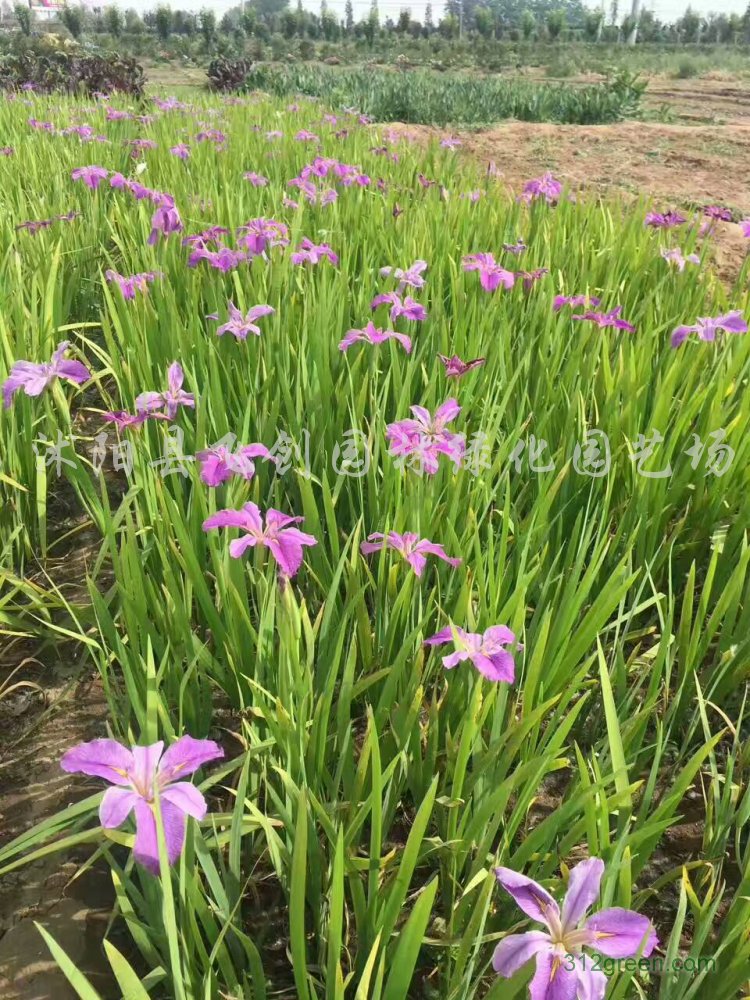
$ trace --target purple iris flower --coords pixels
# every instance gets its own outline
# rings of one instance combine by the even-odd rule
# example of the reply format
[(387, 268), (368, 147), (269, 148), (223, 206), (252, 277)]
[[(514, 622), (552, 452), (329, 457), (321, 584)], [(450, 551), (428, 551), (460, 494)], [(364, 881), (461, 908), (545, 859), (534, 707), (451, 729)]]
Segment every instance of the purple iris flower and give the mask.
[(211, 267), (224, 273), (236, 269), (240, 264), (245, 263), (252, 259), (252, 254), (243, 250), (237, 250), (227, 247), (221, 247), (215, 251), (211, 251), (204, 247), (198, 245), (191, 252), (188, 259), (188, 266), (192, 268), (197, 266), (200, 261), (206, 261)]
[(156, 210), (152, 217), (151, 223), (152, 227), (147, 243), (153, 246), (157, 241), (161, 233), (165, 238), (173, 233), (177, 233), (182, 231), (184, 227), (179, 212), (174, 204), (170, 199), (170, 203), (161, 205)]
[(508, 627), (501, 625), (488, 628), (484, 633), (471, 633), (455, 626), (448, 626), (426, 640), (424, 644), (430, 646), (442, 645), (448, 643), (454, 643), (454, 652), (442, 657), (443, 666), (447, 669), (452, 669), (467, 658), (481, 674), (491, 680), (513, 684), (515, 677), (515, 664), (513, 654), (504, 647), (515, 644), (517, 649), (523, 649), (521, 645), (516, 645), (516, 636)]
[(207, 805), (201, 792), (190, 782), (179, 780), (193, 773), (206, 763), (224, 757), (224, 751), (212, 740), (197, 740), (186, 734), (165, 751), (162, 741), (143, 747), (136, 746), (129, 749), (112, 739), (99, 739), (77, 745), (63, 755), (59, 765), (66, 772), (84, 774), (105, 779), (113, 786), (104, 793), (99, 810), (100, 824), (106, 829), (118, 828), (131, 813), (135, 814), (136, 833), (133, 853), (136, 860), (153, 874), (159, 875), (159, 852), (154, 800), (158, 795), (169, 864), (175, 864), (184, 848), (187, 815), (201, 821), (207, 813)]
[(434, 417), (423, 407), (414, 405), (410, 409), (414, 416), (394, 423), (388, 424), (386, 428), (386, 437), (390, 444), (390, 453), (396, 457), (417, 455), (425, 472), (433, 476), (438, 471), (439, 455), (446, 455), (458, 468), (463, 457), (465, 449), (465, 436), (447, 431), (447, 424), (455, 420), (461, 410), (456, 400), (451, 397), (436, 410)]
[(325, 259), (329, 260), (335, 266), (338, 262), (338, 257), (332, 250), (328, 244), (324, 243), (317, 245), (307, 238), (303, 238), (296, 251), (291, 254), (291, 260), (293, 264), (298, 265), (307, 263), (316, 264)]
[(458, 137), (452, 136), (443, 138), (440, 142), (440, 147), (452, 150), (462, 146), (462, 141)]
[(380, 268), (380, 275), (383, 277), (391, 276), (398, 280), (398, 285), (396, 291), (399, 295), (408, 287), (416, 289), (420, 289), (424, 287), (426, 282), (422, 275), (428, 266), (427, 262), (423, 260), (416, 260), (411, 266), (405, 269), (389, 266)]
[(745, 219), (740, 221), (739, 225), (741, 226), (742, 231), (742, 235), (746, 238), (750, 238), (750, 219)]
[(296, 141), (307, 142), (317, 142), (320, 140), (316, 134), (304, 129), (302, 129), (295, 134), (294, 138)]
[(35, 236), (39, 231), (51, 227), (55, 222), (60, 221), (70, 222), (80, 217), (80, 213), (75, 211), (71, 211), (65, 214), (61, 214), (45, 220), (29, 220), (15, 226), (16, 231), (26, 231)]
[(109, 175), (109, 171), (99, 166), (87, 166), (74, 169), (71, 173), (72, 180), (81, 180), (92, 190), (96, 190), (99, 186)]
[(186, 160), (190, 157), (191, 153), (190, 147), (184, 143), (179, 143), (169, 149), (171, 154), (182, 160)]
[(557, 902), (538, 882), (501, 866), (495, 869), (496, 879), (523, 912), (546, 927), (546, 931), (535, 930), (508, 936), (501, 940), (494, 952), (493, 967), (502, 978), (510, 978), (532, 958), (536, 958), (536, 972), (529, 986), (530, 1000), (573, 1000), (577, 997), (589, 1000), (603, 1000), (607, 987), (607, 978), (583, 952), (587, 948), (614, 959), (651, 955), (659, 940), (649, 919), (631, 910), (616, 907), (600, 911), (585, 919), (588, 911), (598, 897), (605, 864), (598, 858), (590, 858), (581, 862), (571, 870), (561, 912)]
[[(229, 320), (216, 330), (216, 335), (221, 336), (229, 332), (239, 340), (245, 340), (250, 332), (259, 337), (261, 333), (260, 327), (254, 322), (261, 317), (273, 314), (276, 310), (269, 305), (262, 304), (254, 306), (245, 315), (230, 300), (228, 304)], [(218, 314), (211, 314), (206, 318), (219, 320)]]
[(131, 300), (135, 299), (136, 295), (136, 290), (147, 294), (149, 283), (153, 283), (157, 278), (163, 277), (162, 272), (151, 271), (134, 274), (130, 276), (124, 276), (109, 268), (105, 273), (106, 280), (110, 283), (116, 283), (120, 289), (124, 299)]
[(341, 351), (345, 351), (355, 343), (361, 341), (376, 345), (383, 343), (390, 339), (394, 339), (403, 347), (407, 354), (411, 354), (412, 344), (411, 339), (407, 336), (392, 330), (383, 330), (376, 327), (371, 321), (363, 329), (350, 329), (338, 345)]
[(139, 415), (145, 413), (150, 415), (162, 410), (169, 420), (173, 420), (180, 406), (195, 408), (195, 399), (194, 395), (183, 390), (184, 374), (182, 367), (178, 362), (173, 362), (168, 369), (168, 389), (162, 393), (151, 391), (140, 394), (135, 400), (136, 410)]
[(575, 308), (582, 306), (588, 307), (591, 306), (598, 307), (601, 303), (601, 299), (596, 297), (582, 294), (569, 296), (559, 295), (554, 298), (552, 307), (554, 312), (558, 312), (565, 306), (569, 306)]
[(66, 360), (63, 356), (69, 347), (69, 341), (62, 341), (58, 346), (48, 363), (36, 363), (22, 360), (15, 362), (2, 386), (3, 403), (6, 409), (11, 406), (14, 394), (21, 389), (28, 397), (37, 397), (57, 379), (63, 379), (78, 385), (85, 383), (92, 377), (89, 369), (79, 361)]
[(240, 510), (224, 509), (209, 517), (203, 523), (203, 530), (231, 527), (240, 528), (244, 533), (229, 544), (229, 551), (231, 558), (240, 558), (248, 548), (260, 545), (268, 548), (278, 565), (282, 577), (291, 578), (296, 574), (302, 562), (304, 547), (317, 545), (315, 537), (290, 526), (304, 521), (303, 517), (292, 517), (270, 507), (266, 513), (264, 527), (262, 514), (255, 503), (248, 502)]
[(251, 171), (243, 174), (244, 179), (250, 182), (255, 187), (265, 187), (269, 184), (268, 178), (263, 175)]
[(421, 321), (427, 319), (427, 312), (424, 306), (417, 302), (409, 295), (403, 301), (397, 292), (378, 294), (371, 302), (371, 309), (375, 310), (381, 305), (390, 304), (390, 318), (393, 323), (398, 317), (403, 316), (408, 320)]
[(506, 269), (496, 261), (492, 253), (477, 253), (464, 256), (462, 263), (464, 271), (479, 271), (481, 287), (488, 292), (494, 291), (502, 284), (504, 288), (508, 289), (512, 288), (515, 282), (515, 277), (514, 273)]
[(386, 535), (379, 532), (369, 535), (367, 540), (361, 543), (360, 548), (363, 555), (369, 555), (381, 550), (389, 548), (399, 553), (412, 568), (418, 578), (422, 576), (427, 560), (427, 555), (433, 555), (455, 568), (460, 565), (462, 560), (458, 558), (449, 557), (442, 546), (427, 539), (421, 539), (418, 534), (410, 532), (402, 534), (392, 531)]
[(139, 426), (151, 418), (168, 419), (165, 414), (152, 414), (145, 412), (137, 413), (133, 416), (125, 411), (120, 410), (118, 411), (109, 411), (102, 414), (106, 423), (114, 423), (119, 429), (123, 429), (134, 426)]
[(661, 228), (665, 229), (678, 227), (682, 225), (687, 221), (685, 217), (675, 211), (671, 210), (665, 213), (649, 212), (645, 215), (644, 225), (651, 228)]
[(670, 249), (664, 248), (661, 251), (661, 257), (671, 265), (675, 266), (679, 272), (683, 272), (688, 262), (696, 265), (700, 265), (700, 257), (696, 254), (689, 254), (684, 257), (680, 248), (674, 248)]
[(275, 220), (262, 217), (250, 220), (238, 229), (238, 233), (242, 234), (237, 243), (253, 255), (261, 255), (269, 248), (277, 246), (285, 246), (289, 243), (287, 226)]
[(454, 377), (458, 379), (471, 370), (480, 366), (484, 365), (486, 359), (482, 357), (469, 361), (465, 362), (457, 355), (447, 357), (438, 353), (438, 358), (444, 366), (448, 378)]
[(538, 281), (545, 275), (549, 273), (548, 268), (538, 268), (531, 271), (525, 271), (515, 272), (516, 279), (522, 280), (524, 292), (528, 292), (533, 288), (534, 284)]
[(713, 318), (699, 318), (694, 325), (685, 325), (677, 327), (673, 332), (671, 338), (671, 346), (675, 348), (681, 345), (686, 338), (692, 333), (696, 333), (700, 340), (712, 342), (716, 340), (716, 334), (720, 331), (735, 334), (743, 334), (748, 332), (748, 326), (740, 310), (734, 310), (724, 315)]
[(622, 306), (617, 306), (608, 312), (602, 312), (588, 311), (580, 315), (574, 315), (570, 318), (577, 321), (588, 321), (593, 322), (601, 328), (613, 328), (623, 330), (629, 332), (635, 332), (636, 327), (619, 317), (622, 310)]
[(733, 218), (732, 211), (725, 207), (717, 205), (704, 206), (703, 212), (704, 216), (714, 220), (731, 222)]
[(248, 481), (252, 479), (255, 473), (255, 465), (252, 459), (263, 457), (273, 462), (277, 461), (264, 445), (258, 443), (250, 445), (240, 446), (235, 452), (230, 451), (226, 446), (220, 445), (198, 452), (195, 457), (201, 464), (200, 478), (207, 485), (211, 487), (217, 487), (234, 475), (238, 476)]
[(562, 192), (562, 183), (554, 178), (550, 172), (546, 172), (541, 177), (530, 180), (525, 184), (519, 200), (529, 203), (538, 199), (543, 199), (549, 204), (556, 204), (559, 199)]

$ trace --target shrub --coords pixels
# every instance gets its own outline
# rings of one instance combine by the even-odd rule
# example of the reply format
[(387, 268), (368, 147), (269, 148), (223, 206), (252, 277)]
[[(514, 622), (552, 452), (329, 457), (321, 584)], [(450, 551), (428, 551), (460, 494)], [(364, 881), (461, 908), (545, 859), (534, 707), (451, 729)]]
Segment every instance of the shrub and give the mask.
[(220, 56), (213, 59), (208, 68), (209, 88), (215, 91), (224, 92), (242, 89), (246, 79), (252, 68), (252, 62), (247, 59), (231, 59), (224, 56)]
[(689, 79), (698, 76), (699, 72), (698, 66), (696, 64), (691, 58), (687, 57), (680, 60), (676, 74), (677, 78), (682, 79)]
[(48, 54), (42, 54), (32, 50), (0, 58), (0, 90), (18, 90), (25, 84), (32, 84), (36, 90), (44, 92), (60, 91), (69, 93), (124, 92), (138, 98), (142, 97), (145, 81), (142, 67), (132, 58), (112, 56), (105, 57), (71, 55), (62, 51), (54, 51)]

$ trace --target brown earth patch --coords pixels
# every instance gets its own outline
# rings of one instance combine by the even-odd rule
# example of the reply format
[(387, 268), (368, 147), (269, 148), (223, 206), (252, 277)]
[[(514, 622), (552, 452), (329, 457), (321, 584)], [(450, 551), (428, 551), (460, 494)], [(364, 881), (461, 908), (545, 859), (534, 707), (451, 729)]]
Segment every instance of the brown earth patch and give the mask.
[[(418, 125), (397, 124), (391, 127), (426, 143), (447, 134), (459, 135), (463, 144), (458, 153), (471, 157), (486, 166), (494, 163), (498, 179), (517, 194), (525, 180), (549, 171), (572, 188), (617, 195), (627, 199), (645, 197), (653, 200), (658, 209), (678, 208), (692, 210), (716, 203), (732, 209), (736, 220), (750, 215), (750, 124), (718, 126), (677, 125), (631, 121), (610, 125), (584, 126), (541, 123), (509, 122), (484, 131), (456, 133)], [(715, 269), (726, 284), (735, 282), (749, 247), (736, 222), (717, 225), (713, 240)]]

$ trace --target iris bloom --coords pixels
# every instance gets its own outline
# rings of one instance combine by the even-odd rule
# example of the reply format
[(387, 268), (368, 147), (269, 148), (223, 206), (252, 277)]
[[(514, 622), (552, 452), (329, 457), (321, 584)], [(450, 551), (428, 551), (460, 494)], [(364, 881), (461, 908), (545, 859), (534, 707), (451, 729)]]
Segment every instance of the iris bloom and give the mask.
[(159, 205), (152, 217), (151, 224), (152, 228), (147, 243), (153, 246), (157, 241), (161, 233), (165, 238), (174, 233), (180, 232), (184, 229), (180, 215), (175, 205), (170, 198), (170, 201)]
[(460, 378), (469, 371), (484, 364), (486, 359), (482, 357), (466, 362), (463, 361), (457, 354), (450, 357), (438, 354), (438, 357), (445, 367), (446, 375), (448, 377)]
[(234, 558), (240, 558), (248, 548), (261, 545), (269, 549), (277, 563), (282, 577), (291, 578), (296, 574), (302, 562), (304, 546), (313, 546), (317, 544), (316, 538), (290, 525), (302, 522), (304, 518), (289, 516), (270, 507), (266, 513), (264, 526), (261, 512), (256, 504), (248, 501), (240, 510), (224, 509), (208, 517), (203, 523), (203, 530), (207, 531), (216, 528), (234, 527), (242, 529), (244, 533), (229, 544), (229, 553)]
[(74, 169), (71, 173), (72, 180), (81, 180), (92, 190), (96, 190), (99, 186), (109, 175), (109, 171), (99, 166), (88, 166)]
[(507, 289), (512, 288), (515, 282), (515, 277), (514, 273), (502, 267), (495, 259), (492, 253), (478, 253), (464, 256), (462, 264), (464, 271), (478, 271), (480, 276), (480, 284), (485, 291), (491, 292), (497, 289), (500, 284)]
[(434, 417), (422, 406), (412, 406), (411, 411), (415, 417), (388, 424), (386, 428), (386, 437), (390, 444), (390, 453), (395, 456), (419, 455), (424, 471), (431, 475), (437, 473), (440, 454), (447, 455), (458, 468), (465, 452), (465, 435), (449, 432), (446, 425), (454, 420), (462, 410), (455, 399), (450, 398), (436, 410)]
[(527, 245), (522, 241), (518, 241), (516, 244), (503, 243), (502, 246), (503, 250), (514, 255), (519, 255), (527, 249)]
[(409, 337), (404, 334), (395, 331), (376, 328), (372, 322), (368, 322), (365, 328), (359, 329), (350, 329), (338, 345), (341, 351), (345, 351), (355, 343), (361, 341), (376, 345), (383, 343), (390, 339), (394, 339), (401, 344), (407, 354), (411, 354), (412, 343)]
[(170, 153), (182, 160), (186, 160), (190, 157), (191, 153), (190, 147), (182, 142), (170, 148)]
[(582, 306), (592, 306), (596, 307), (600, 305), (601, 298), (580, 294), (571, 296), (559, 295), (554, 298), (552, 307), (554, 312), (558, 312), (565, 306), (569, 306), (575, 308)]
[(168, 860), (171, 865), (179, 859), (184, 846), (187, 815), (202, 821), (208, 809), (203, 794), (190, 782), (178, 780), (192, 774), (207, 762), (225, 757), (224, 752), (214, 741), (182, 736), (163, 753), (164, 745), (162, 741), (144, 747), (136, 746), (129, 749), (112, 739), (99, 739), (77, 745), (63, 755), (60, 765), (64, 771), (102, 778), (113, 786), (104, 793), (99, 810), (100, 824), (106, 829), (118, 828), (131, 813), (135, 813), (136, 834), (133, 853), (136, 860), (153, 874), (159, 875), (159, 853), (154, 801), (158, 793)]
[(676, 349), (692, 333), (697, 333), (699, 340), (715, 342), (717, 331), (736, 334), (743, 334), (748, 332), (748, 326), (740, 310), (734, 310), (724, 315), (713, 318), (699, 318), (694, 325), (685, 325), (677, 327), (673, 332), (671, 338), (671, 346)]
[(423, 305), (417, 302), (409, 295), (403, 301), (397, 292), (378, 294), (371, 302), (371, 309), (375, 311), (381, 304), (390, 304), (390, 318), (393, 323), (398, 317), (403, 316), (408, 320), (421, 321), (427, 319), (427, 312)]
[(543, 199), (549, 204), (556, 204), (562, 192), (562, 183), (556, 180), (550, 172), (545, 172), (545, 174), (538, 178), (530, 180), (525, 184), (520, 199), (527, 203), (537, 199)]
[(168, 369), (168, 389), (162, 393), (152, 391), (141, 394), (135, 399), (137, 414), (152, 414), (163, 409), (164, 415), (170, 420), (174, 419), (180, 406), (195, 408), (195, 398), (193, 394), (183, 391), (184, 372), (179, 362), (173, 362)]
[(703, 213), (706, 217), (716, 220), (723, 221), (732, 221), (733, 216), (731, 210), (725, 207), (717, 205), (704, 206)]
[(653, 228), (661, 228), (665, 229), (679, 227), (687, 221), (685, 217), (675, 211), (671, 210), (665, 213), (649, 212), (646, 214), (644, 222), (645, 226)]
[(151, 418), (168, 419), (165, 414), (152, 414), (145, 412), (137, 413), (134, 415), (130, 414), (125, 411), (108, 411), (103, 414), (105, 422), (114, 423), (120, 430), (132, 426), (139, 426)]
[(3, 402), (6, 409), (10, 407), (15, 393), (21, 389), (28, 397), (37, 397), (58, 378), (66, 380), (78, 385), (83, 384), (91, 378), (91, 373), (83, 363), (62, 358), (69, 346), (69, 341), (62, 341), (58, 346), (48, 363), (36, 363), (22, 360), (14, 363), (7, 378), (2, 386)]
[(335, 266), (338, 262), (338, 257), (332, 250), (328, 244), (324, 243), (317, 245), (307, 238), (303, 238), (296, 251), (291, 254), (291, 259), (292, 263), (297, 265), (306, 263), (317, 264), (322, 260), (327, 259)]
[(109, 269), (105, 273), (106, 280), (110, 283), (116, 283), (120, 289), (124, 299), (129, 300), (135, 299), (137, 291), (147, 293), (149, 283), (153, 283), (156, 279), (163, 276), (161, 272), (154, 271), (139, 273), (129, 276), (124, 276), (113, 270)]
[(224, 273), (228, 272), (236, 268), (241, 264), (252, 260), (252, 254), (244, 250), (236, 250), (229, 247), (221, 247), (215, 251), (211, 251), (202, 246), (198, 246), (189, 253), (188, 266), (192, 268), (197, 266), (199, 262), (206, 261), (211, 267)]
[(243, 247), (252, 255), (262, 255), (268, 248), (288, 245), (288, 228), (282, 223), (275, 220), (261, 217), (250, 220), (238, 229), (238, 233), (242, 234), (238, 240), (238, 244)]
[(425, 279), (422, 275), (428, 266), (427, 262), (423, 260), (416, 260), (411, 266), (405, 269), (389, 266), (380, 269), (380, 274), (382, 277), (391, 276), (398, 280), (398, 285), (396, 291), (399, 295), (408, 287), (416, 289), (420, 289), (425, 286)]
[(15, 226), (16, 231), (27, 231), (32, 235), (36, 235), (41, 230), (49, 228), (56, 222), (61, 221), (70, 222), (80, 217), (79, 213), (75, 211), (71, 211), (67, 213), (57, 215), (49, 219), (41, 220), (29, 220)]
[(502, 978), (510, 978), (532, 958), (536, 958), (536, 972), (529, 986), (530, 1000), (604, 1000), (608, 981), (604, 973), (595, 969), (593, 959), (582, 951), (587, 948), (613, 959), (650, 956), (659, 941), (650, 920), (632, 910), (616, 907), (602, 910), (585, 919), (588, 911), (598, 897), (605, 864), (598, 858), (590, 858), (581, 862), (571, 870), (561, 911), (553, 897), (535, 881), (502, 866), (495, 869), (496, 879), (523, 912), (546, 927), (545, 931), (535, 930), (510, 935), (501, 940), (494, 952), (493, 967)]
[[(260, 327), (255, 322), (258, 318), (275, 313), (275, 309), (269, 305), (262, 304), (253, 307), (244, 315), (230, 300), (228, 304), (229, 320), (216, 330), (216, 335), (221, 336), (229, 332), (239, 340), (245, 340), (250, 332), (259, 337), (261, 333)], [(218, 314), (211, 314), (207, 318), (218, 320)]]
[(696, 254), (690, 254), (684, 257), (680, 248), (674, 248), (670, 249), (664, 248), (661, 251), (662, 258), (670, 264), (675, 266), (681, 272), (683, 272), (687, 263), (700, 264), (700, 257)]
[(522, 280), (524, 291), (528, 292), (532, 289), (535, 282), (539, 280), (545, 275), (549, 273), (548, 268), (538, 268), (532, 271), (525, 271), (515, 272), (516, 279)]
[(369, 535), (367, 540), (361, 543), (360, 549), (363, 555), (369, 555), (385, 548), (392, 549), (401, 555), (410, 565), (418, 578), (421, 577), (425, 568), (428, 555), (433, 555), (455, 568), (461, 563), (462, 559), (449, 557), (445, 552), (442, 545), (432, 542), (427, 539), (420, 539), (416, 533), (408, 532), (401, 534), (394, 532), (390, 532), (386, 535), (379, 532)]
[(628, 332), (635, 332), (635, 326), (620, 318), (622, 306), (617, 306), (608, 312), (600, 312), (588, 311), (580, 315), (573, 315), (571, 318), (578, 321), (591, 321), (601, 328), (613, 328), (627, 331)]
[(740, 225), (742, 230), (742, 235), (747, 238), (750, 238), (750, 219), (745, 219), (740, 221)]
[(425, 645), (432, 646), (454, 643), (454, 652), (442, 657), (443, 666), (447, 669), (453, 669), (461, 662), (468, 659), (482, 675), (493, 681), (513, 683), (515, 676), (514, 656), (504, 647), (516, 644), (516, 636), (508, 627), (501, 625), (488, 628), (484, 633), (469, 633), (455, 626), (448, 626), (426, 640)]
[(252, 459), (262, 457), (274, 462), (274, 458), (264, 445), (257, 443), (252, 445), (241, 446), (233, 452), (223, 445), (218, 445), (197, 453), (196, 458), (201, 463), (200, 478), (205, 484), (211, 487), (217, 487), (235, 475), (250, 481), (255, 473), (255, 465)]
[(245, 180), (249, 181), (254, 187), (263, 187), (267, 186), (269, 182), (267, 177), (264, 176), (255, 172), (246, 172), (243, 176)]

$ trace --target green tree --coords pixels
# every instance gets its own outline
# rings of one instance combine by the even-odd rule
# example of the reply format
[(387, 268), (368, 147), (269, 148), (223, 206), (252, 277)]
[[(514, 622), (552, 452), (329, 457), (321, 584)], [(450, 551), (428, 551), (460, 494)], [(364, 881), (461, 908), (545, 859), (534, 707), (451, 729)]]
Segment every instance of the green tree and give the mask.
[(202, 8), (198, 16), (199, 30), (202, 36), (207, 50), (209, 49), (216, 35), (216, 14), (211, 10), (206, 8)]
[(425, 7), (424, 20), (424, 30), (426, 35), (430, 35), (434, 32), (435, 28), (433, 17), (432, 3), (428, 2)]
[(495, 21), (491, 11), (485, 6), (475, 8), (474, 15), (474, 22), (477, 32), (484, 38), (488, 38), (492, 35)]
[(354, 14), (352, 0), (346, 0), (345, 9), (345, 30), (348, 36), (354, 32)]
[(547, 16), (546, 23), (547, 32), (552, 40), (557, 40), (561, 35), (566, 26), (566, 12), (562, 9), (558, 9), (549, 12)]
[(109, 6), (104, 9), (103, 16), (104, 27), (108, 34), (117, 39), (121, 36), (124, 24), (122, 14), (120, 10), (117, 6)]
[(161, 5), (156, 8), (154, 15), (154, 23), (157, 35), (161, 42), (164, 43), (168, 40), (173, 28), (173, 15), (170, 7), (165, 5)]
[(82, 6), (73, 6), (66, 4), (62, 9), (60, 13), (60, 20), (75, 40), (79, 39), (83, 33), (85, 22), (85, 13)]
[(523, 12), (521, 20), (521, 29), (524, 39), (529, 40), (534, 35), (536, 28), (536, 20), (533, 13), (528, 9)]
[(257, 13), (254, 7), (248, 6), (242, 11), (240, 18), (240, 26), (244, 33), (249, 37), (253, 35), (257, 27)]
[(20, 2), (15, 4), (14, 11), (14, 15), (19, 28), (23, 35), (28, 36), (31, 34), (32, 26), (32, 12), (29, 6)]
[(458, 36), (459, 30), (459, 20), (457, 16), (453, 14), (447, 14), (440, 22), (438, 28), (440, 34), (447, 39), (454, 39)]
[(144, 23), (137, 11), (131, 8), (126, 11), (125, 18), (125, 28), (127, 33), (132, 34), (141, 34), (144, 30)]
[(600, 32), (603, 20), (603, 11), (599, 9), (587, 13), (584, 22), (584, 29), (585, 37), (590, 41), (594, 41), (598, 40), (600, 36)]
[(681, 18), (675, 23), (682, 41), (689, 43), (698, 41), (699, 36), (702, 25), (702, 18), (689, 6)]

